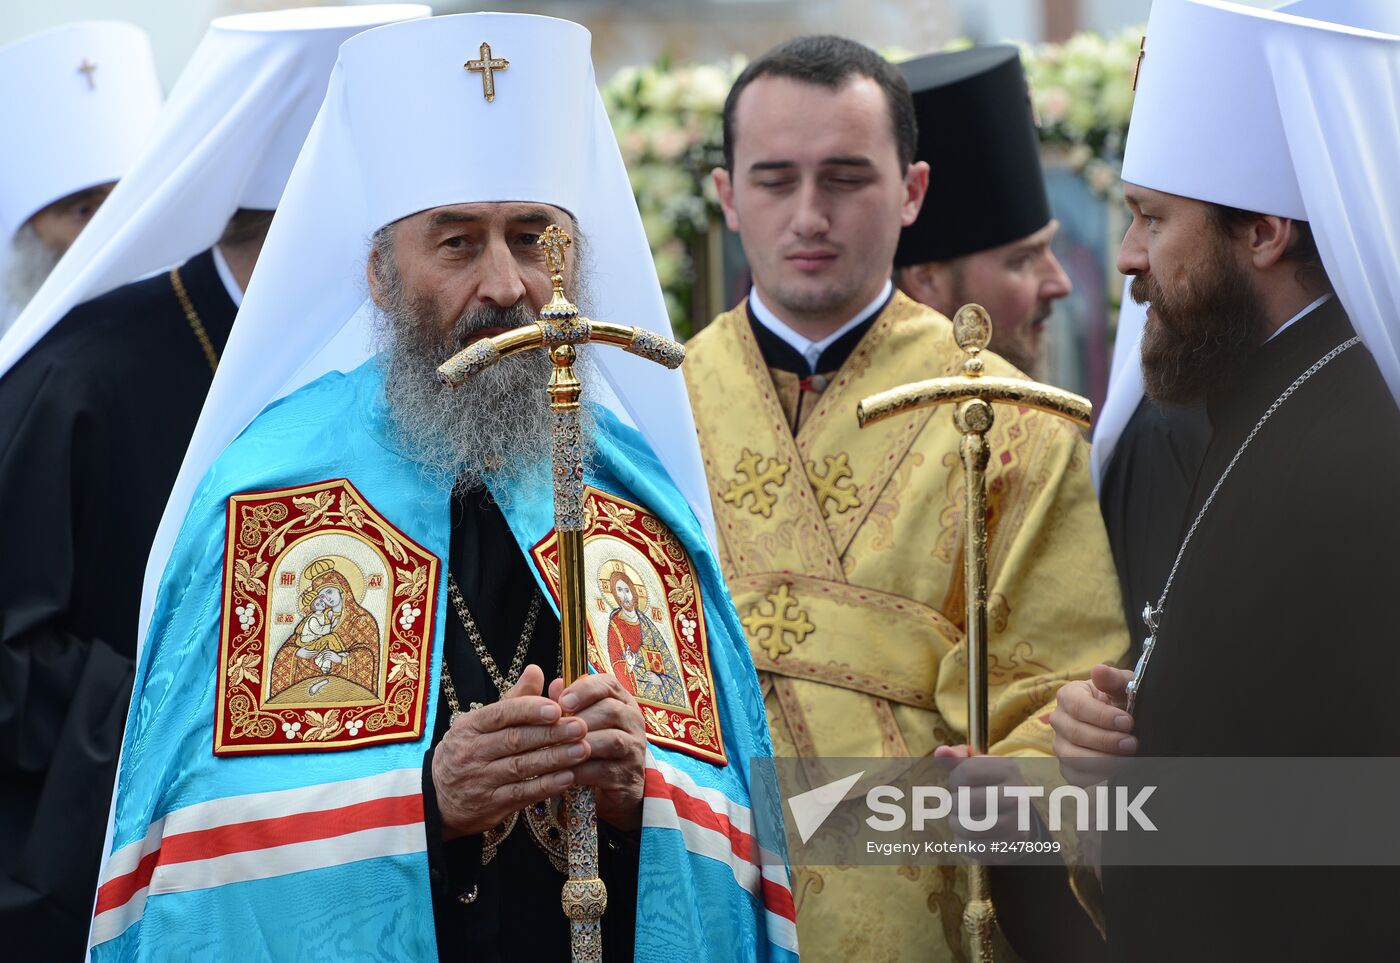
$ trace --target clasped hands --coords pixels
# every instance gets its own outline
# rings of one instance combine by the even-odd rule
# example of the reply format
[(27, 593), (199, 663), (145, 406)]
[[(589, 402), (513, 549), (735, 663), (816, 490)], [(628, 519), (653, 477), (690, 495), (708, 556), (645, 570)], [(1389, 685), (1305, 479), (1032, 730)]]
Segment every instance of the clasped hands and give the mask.
[(483, 833), (525, 806), (556, 796), (574, 784), (594, 787), (598, 816), (620, 830), (635, 830), (640, 826), (646, 743), (644, 720), (635, 699), (610, 674), (589, 674), (565, 688), (562, 679), (555, 679), (544, 695), (544, 674), (537, 665), (527, 665), (516, 684), (497, 702), (460, 715), (433, 752), (432, 775), (445, 838)]

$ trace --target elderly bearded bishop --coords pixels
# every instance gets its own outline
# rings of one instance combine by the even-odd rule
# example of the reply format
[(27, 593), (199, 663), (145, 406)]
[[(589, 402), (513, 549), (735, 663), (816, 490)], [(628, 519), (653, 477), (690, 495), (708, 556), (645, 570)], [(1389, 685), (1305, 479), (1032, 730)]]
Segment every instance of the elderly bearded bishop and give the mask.
[[(430, 12), (421, 5), (390, 5), (247, 14), (214, 20), (140, 152), (123, 157), (122, 179), (0, 341), (0, 515), (7, 523), (6, 545), (28, 548), (0, 553), (0, 675), (8, 680), (0, 696), (0, 806), (9, 827), (0, 850), (0, 924), (21, 924), (9, 949), (22, 959), (74, 959), (85, 946), (135, 657), (142, 573), (159, 520), (235, 317), (244, 281), (324, 93), (340, 42), (364, 27)], [(87, 166), (111, 162), (104, 138), (86, 135), (67, 149)], [(97, 90), (127, 90), (114, 83), (119, 50), (93, 51)], [(78, 114), (51, 103), (45, 109), (75, 126)]]
[(596, 793), (602, 875), (610, 894), (602, 931), (604, 959), (791, 960), (796, 952), (794, 913), (781, 858), (761, 860), (750, 809), (748, 761), (772, 753), (752, 662), (707, 539), (710, 520), (682, 380), (623, 352), (580, 357), (585, 386), (584, 562), (591, 672), (564, 689), (559, 670), (559, 554), (550, 475), (549, 358), (539, 352), (505, 360), (456, 392), (437, 381), (436, 367), (467, 345), (531, 322), (551, 295), (551, 273), (537, 241), (557, 227), (577, 239), (558, 275), (594, 318), (650, 326), (666, 317), (635, 204), (593, 80), (587, 31), (561, 19), (473, 13), (370, 29), (343, 44), (324, 105), (284, 195), (155, 544), (146, 595), (152, 612), (139, 659), (92, 939), (94, 960), (200, 958), (256, 944), (255, 954), (275, 959), (566, 959), (570, 934), (559, 904), (567, 846), (557, 800), (567, 786), (590, 785)]

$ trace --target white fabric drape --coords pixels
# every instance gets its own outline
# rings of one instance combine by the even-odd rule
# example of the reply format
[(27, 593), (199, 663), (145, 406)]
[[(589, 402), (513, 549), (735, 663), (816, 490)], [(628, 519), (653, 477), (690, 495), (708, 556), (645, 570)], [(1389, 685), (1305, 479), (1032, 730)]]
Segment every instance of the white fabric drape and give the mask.
[(318, 109), (341, 42), (361, 30), (403, 18), (428, 16), (430, 8), (419, 3), (315, 8), (233, 16), (215, 20), (178, 80), (144, 147), (107, 199), (0, 342), (0, 377), (76, 305), (150, 274), (176, 266), (214, 244), (238, 207), (274, 209)]
[[(209, 466), (267, 404), (329, 371), (350, 369), (370, 357), (370, 312), (365, 274), (370, 234), (385, 223), (437, 206), (483, 201), (527, 200), (553, 204), (573, 213), (587, 239), (590, 307), (596, 317), (671, 334), (669, 319), (625, 168), (594, 78), (587, 30), (554, 18), (504, 14), (464, 14), (399, 24), (363, 33), (343, 44), (323, 105), (288, 183), (159, 528), (147, 567), (141, 610), (141, 643), (154, 605), (155, 591), (194, 492)], [(593, 356), (607, 383), (599, 395), (644, 434), (713, 541), (713, 515), (682, 375), (615, 349), (599, 350)], [(483, 40), (511, 64), (497, 75), (495, 101), (485, 102), (480, 75), (463, 71), (464, 52), (473, 58)]]
[(1331, 281), (1359, 337), (1375, 359), (1393, 395), (1400, 400), (1400, 36), (1364, 32), (1342, 26), (1319, 29), (1284, 22), (1266, 38), (1266, 48), (1294, 164), (1303, 193), (1309, 221)]
[[(1253, 33), (1268, 65), (1287, 147), (1304, 208), (1329, 277), (1361, 340), (1375, 358), (1394, 396), (1400, 401), (1400, 173), (1400, 4), (1389, 0), (1298, 0), (1271, 12), (1237, 7), (1240, 15), (1256, 19)], [(1143, 395), (1139, 347), (1146, 309), (1130, 301), (1125, 283), (1108, 393), (1095, 427), (1092, 467), (1095, 486), (1099, 485), (1115, 444)]]
[(1146, 317), (1146, 306), (1135, 303), (1128, 292), (1132, 278), (1125, 278), (1106, 398), (1096, 416), (1092, 440), (1091, 469), (1093, 483), (1097, 491), (1111, 454), (1144, 393), (1140, 361), (1141, 339)]

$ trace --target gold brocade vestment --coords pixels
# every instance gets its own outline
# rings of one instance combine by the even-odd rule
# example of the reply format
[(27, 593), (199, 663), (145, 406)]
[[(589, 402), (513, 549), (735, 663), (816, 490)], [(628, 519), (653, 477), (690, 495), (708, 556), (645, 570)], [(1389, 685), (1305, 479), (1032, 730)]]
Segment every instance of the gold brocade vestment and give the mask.
[[(966, 740), (966, 691), (959, 437), (948, 409), (925, 409), (860, 430), (854, 412), (860, 398), (914, 380), (958, 374), (964, 357), (945, 317), (897, 293), (821, 394), (803, 390), (796, 375), (766, 367), (743, 305), (721, 316), (688, 344), (686, 374), (716, 517), (721, 562), (760, 677), (777, 755), (807, 757), (917, 757)], [(1088, 471), (1088, 445), (1071, 425), (1037, 412), (998, 406), (988, 471), (990, 730), (993, 754), (1050, 754), (1047, 707), (1062, 684), (1125, 654), (1127, 639), (1112, 559)], [(960, 927), (966, 883), (955, 867), (794, 867), (793, 885), (803, 957), (818, 960), (955, 960), (967, 958)], [(1017, 375), (1001, 358), (984, 354), (989, 375)], [(806, 768), (812, 785), (830, 778), (815, 761)]]

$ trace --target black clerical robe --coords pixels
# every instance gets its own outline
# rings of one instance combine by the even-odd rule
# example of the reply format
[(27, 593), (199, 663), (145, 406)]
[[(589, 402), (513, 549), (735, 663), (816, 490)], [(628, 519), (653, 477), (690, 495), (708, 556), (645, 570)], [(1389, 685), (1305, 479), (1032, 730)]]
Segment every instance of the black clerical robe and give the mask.
[[(80, 959), (86, 943), (110, 797), (134, 667), (139, 602), (148, 552), (213, 374), (167, 276), (161, 273), (76, 307), (0, 380), (0, 523), (5, 527), (0, 562), (0, 825), (0, 916), (7, 953), (18, 959)], [(192, 304), (216, 349), (224, 345), (237, 310), (218, 276), (211, 252), (204, 252), (179, 269)]]
[[(1370, 354), (1358, 344), (1321, 369), (1281, 406), (1254, 439), (1220, 490), (1184, 555), (1163, 613), (1134, 712), (1141, 756), (1359, 756), (1400, 754), (1394, 703), (1394, 586), (1400, 537), (1400, 414)], [(1391, 959), (1400, 945), (1400, 869), (1154, 868), (1106, 866), (1102, 874), (1111, 955), (1121, 961)], [(1354, 333), (1336, 299), (1319, 307), (1262, 347), (1207, 403), (1212, 435), (1187, 507), (1188, 526), (1259, 417), (1301, 373)]]
[(1146, 602), (1156, 603), (1178, 551), (1187, 522), (1184, 516), (1211, 436), (1211, 425), (1204, 405), (1165, 405), (1143, 398), (1114, 447), (1101, 484), (1100, 503), (1120, 583), (1125, 613), (1132, 641), (1125, 665), (1134, 666), (1148, 630), (1140, 615)]
[[(560, 894), (566, 875), (555, 868), (521, 817), (488, 864), (482, 865), (482, 836), (468, 836), (444, 843), (431, 770), (433, 750), (424, 759), (423, 792), (436, 934), (440, 959), (456, 961), (568, 960), (569, 925), (560, 908)], [(481, 489), (452, 498), (451, 570), (487, 650), (503, 675), (509, 670), (537, 584), (499, 508)], [(632, 960), (640, 836), (615, 830), (599, 820), (600, 874), (608, 889), (608, 907), (602, 924), (605, 959)], [(464, 712), (471, 702), (494, 703), (500, 695), (467, 638), (461, 619), (448, 599), (449, 607), (444, 657)], [(560, 625), (548, 604), (543, 599), (525, 663), (541, 666), (548, 681), (560, 676)], [(449, 728), (450, 708), (445, 697), (439, 698), (433, 742), (435, 747)]]

